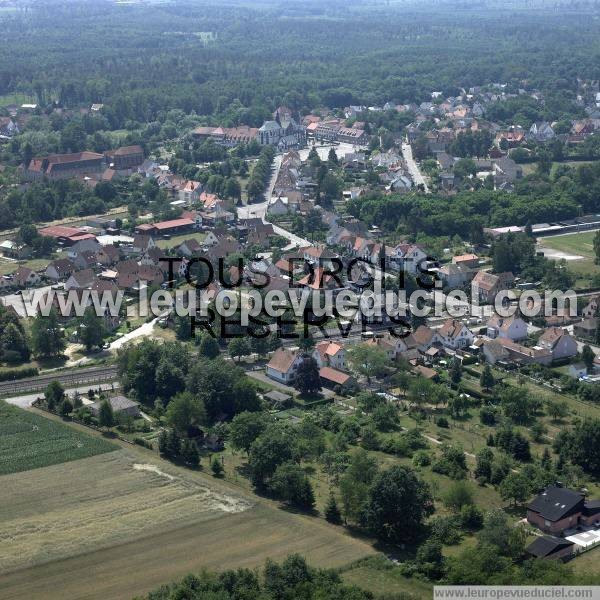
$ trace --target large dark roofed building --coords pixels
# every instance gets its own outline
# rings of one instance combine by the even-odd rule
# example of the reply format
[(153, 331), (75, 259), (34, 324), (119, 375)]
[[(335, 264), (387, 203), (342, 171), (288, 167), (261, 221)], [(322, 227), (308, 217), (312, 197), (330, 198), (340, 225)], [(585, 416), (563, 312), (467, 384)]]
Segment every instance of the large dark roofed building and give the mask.
[(34, 180), (46, 177), (50, 179), (60, 179), (101, 172), (104, 167), (104, 155), (92, 152), (85, 151), (81, 152), (68, 154), (56, 154), (41, 158), (33, 158), (25, 170), (24, 174), (27, 179)]

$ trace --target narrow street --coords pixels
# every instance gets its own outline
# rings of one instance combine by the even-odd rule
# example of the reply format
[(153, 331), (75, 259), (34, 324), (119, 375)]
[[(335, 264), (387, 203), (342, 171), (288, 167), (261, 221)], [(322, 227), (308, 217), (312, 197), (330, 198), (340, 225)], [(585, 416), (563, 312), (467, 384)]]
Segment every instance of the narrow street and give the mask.
[(427, 185), (426, 181), (414, 159), (412, 153), (412, 149), (409, 143), (402, 143), (402, 153), (408, 169), (409, 173), (415, 184), (415, 186), (422, 185), (424, 189), (425, 193), (431, 193)]

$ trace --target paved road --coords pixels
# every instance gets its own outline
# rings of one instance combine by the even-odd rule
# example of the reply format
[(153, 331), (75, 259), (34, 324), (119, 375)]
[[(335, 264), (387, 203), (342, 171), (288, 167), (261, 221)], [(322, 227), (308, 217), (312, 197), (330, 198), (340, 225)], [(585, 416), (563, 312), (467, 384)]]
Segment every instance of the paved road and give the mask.
[[(269, 185), (265, 193), (265, 202), (243, 206), (237, 208), (238, 218), (243, 219), (261, 217), (264, 223), (269, 223), (266, 217), (269, 201), (273, 195), (273, 191), (280, 171), (283, 154), (277, 154), (274, 159), (273, 171)], [(311, 242), (284, 229), (276, 225), (272, 225), (275, 233), (289, 240), (289, 244), (282, 250), (286, 251), (296, 247), (311, 246)]]
[(41, 296), (47, 293), (53, 286), (46, 286), (25, 290), (20, 294), (12, 293), (0, 297), (0, 303), (5, 306), (12, 306), (20, 317), (28, 317), (25, 305), (23, 295), (26, 295), (27, 298)]
[(422, 185), (426, 193), (430, 193), (429, 189), (426, 182), (415, 161), (412, 154), (412, 149), (409, 143), (402, 143), (402, 153), (408, 169), (410, 175), (416, 185)]
[(268, 205), (273, 194), (274, 189), (279, 173), (283, 156), (282, 154), (279, 154), (274, 157), (273, 164), (273, 170), (269, 184), (264, 195), (264, 201), (260, 203), (248, 204), (237, 208), (238, 219), (256, 218), (259, 217), (265, 220)]

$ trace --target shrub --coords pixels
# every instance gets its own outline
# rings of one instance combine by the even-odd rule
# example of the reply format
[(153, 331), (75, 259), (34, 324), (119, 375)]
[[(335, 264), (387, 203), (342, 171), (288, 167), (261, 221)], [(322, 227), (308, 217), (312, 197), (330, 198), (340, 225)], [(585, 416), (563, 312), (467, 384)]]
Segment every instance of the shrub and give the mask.
[(441, 416), (436, 419), (436, 425), (439, 427), (443, 428), (447, 428), (449, 427), (449, 423), (446, 417), (442, 416)]
[(431, 458), (428, 452), (424, 451), (425, 450), (420, 450), (414, 454), (413, 459), (413, 463), (415, 466), (422, 467), (427, 466), (431, 464)]

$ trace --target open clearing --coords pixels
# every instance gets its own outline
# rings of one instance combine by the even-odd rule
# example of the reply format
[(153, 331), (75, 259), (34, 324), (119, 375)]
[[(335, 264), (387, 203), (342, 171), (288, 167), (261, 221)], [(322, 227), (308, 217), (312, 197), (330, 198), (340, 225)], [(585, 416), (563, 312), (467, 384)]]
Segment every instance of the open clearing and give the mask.
[(578, 278), (578, 283), (575, 287), (586, 287), (590, 285), (590, 280), (596, 275), (600, 274), (600, 268), (594, 262), (594, 258), (593, 239), (596, 233), (595, 231), (585, 231), (587, 232), (576, 233), (557, 236), (551, 236), (538, 239), (538, 250), (543, 251), (547, 258), (555, 260), (565, 259), (568, 263), (568, 268), (575, 273)]
[(319, 519), (277, 509), (267, 501), (250, 497), (211, 477), (174, 466), (138, 448), (120, 450), (68, 463), (2, 476), (0, 483), (0, 599), (104, 599), (129, 598), (204, 567), (215, 569), (258, 566), (267, 558), (282, 559), (290, 553), (299, 552), (315, 565), (337, 567), (373, 553), (373, 547), (367, 542), (353, 537)]
[(538, 244), (542, 250), (549, 249), (548, 258), (554, 258), (551, 254), (554, 253), (561, 256), (557, 256), (556, 258), (564, 258), (572, 260), (593, 259), (594, 255), (593, 243), (593, 239), (596, 233), (595, 231), (587, 231), (585, 232), (539, 238)]
[(70, 461), (116, 450), (117, 446), (101, 438), (78, 431), (57, 421), (47, 419), (39, 415), (25, 411), (0, 401), (0, 475), (3, 475)]

